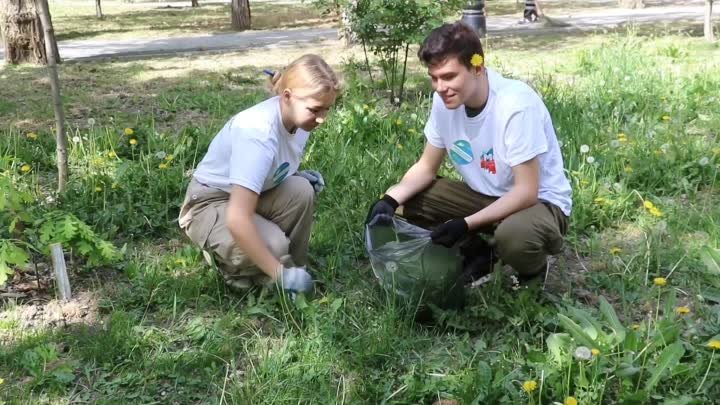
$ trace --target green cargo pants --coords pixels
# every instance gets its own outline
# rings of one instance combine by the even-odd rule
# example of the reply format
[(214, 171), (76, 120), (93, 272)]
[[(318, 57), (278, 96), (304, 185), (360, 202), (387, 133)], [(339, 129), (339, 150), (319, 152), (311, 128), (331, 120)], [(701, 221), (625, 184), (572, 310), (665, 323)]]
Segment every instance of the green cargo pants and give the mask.
[[(509, 265), (523, 276), (530, 276), (544, 271), (546, 264), (546, 256), (560, 253), (563, 245), (563, 236), (567, 233), (568, 219), (559, 207), (547, 202), (539, 202), (533, 206), (515, 213), (496, 224), (479, 229), (475, 232), (493, 235), (495, 252), (504, 263)], [(483, 195), (473, 190), (465, 183), (441, 178), (434, 181), (428, 188), (405, 203), (400, 214), (414, 224), (430, 229), (451, 219), (468, 217), (494, 202), (497, 198)]]

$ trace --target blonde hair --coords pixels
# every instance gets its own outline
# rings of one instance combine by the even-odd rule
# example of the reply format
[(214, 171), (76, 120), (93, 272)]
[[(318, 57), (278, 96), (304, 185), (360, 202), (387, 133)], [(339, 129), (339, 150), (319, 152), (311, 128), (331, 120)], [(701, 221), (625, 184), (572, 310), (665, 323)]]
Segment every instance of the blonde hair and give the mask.
[(294, 90), (299, 96), (304, 97), (314, 96), (327, 94), (331, 92), (338, 94), (341, 90), (341, 85), (334, 71), (320, 56), (313, 54), (306, 54), (295, 60), (282, 72), (276, 72), (270, 80), (271, 85), (271, 89), (274, 94), (279, 95), (286, 89)]

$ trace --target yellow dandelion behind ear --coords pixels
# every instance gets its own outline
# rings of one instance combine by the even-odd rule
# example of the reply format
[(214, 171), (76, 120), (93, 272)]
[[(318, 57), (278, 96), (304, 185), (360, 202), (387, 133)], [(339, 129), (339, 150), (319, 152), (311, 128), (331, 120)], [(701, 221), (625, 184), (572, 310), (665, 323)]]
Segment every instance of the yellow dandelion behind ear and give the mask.
[(479, 67), (483, 65), (484, 61), (484, 59), (482, 55), (476, 53), (472, 56), (470, 61), (471, 65), (475, 67)]

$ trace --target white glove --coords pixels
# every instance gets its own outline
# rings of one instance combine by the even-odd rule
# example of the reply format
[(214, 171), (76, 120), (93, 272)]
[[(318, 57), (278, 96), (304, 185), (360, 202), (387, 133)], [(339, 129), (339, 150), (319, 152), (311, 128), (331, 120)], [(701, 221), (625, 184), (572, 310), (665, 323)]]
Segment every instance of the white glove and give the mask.
[(305, 269), (304, 267), (285, 267), (283, 266), (280, 274), (277, 280), (278, 285), (289, 292), (302, 293), (307, 293), (312, 291), (313, 287), (313, 281), (311, 276)]
[(317, 171), (311, 170), (303, 170), (305, 171), (300, 171), (295, 174), (308, 180), (313, 187), (316, 194), (318, 194), (325, 189), (325, 183), (323, 178), (321, 174)]

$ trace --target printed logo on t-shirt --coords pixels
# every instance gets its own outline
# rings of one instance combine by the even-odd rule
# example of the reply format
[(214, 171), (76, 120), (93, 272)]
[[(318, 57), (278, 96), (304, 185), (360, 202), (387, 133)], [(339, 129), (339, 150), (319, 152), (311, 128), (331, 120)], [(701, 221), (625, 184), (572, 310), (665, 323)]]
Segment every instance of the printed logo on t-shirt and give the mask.
[(461, 140), (455, 142), (451, 148), (449, 153), (451, 158), (456, 164), (461, 165), (467, 165), (473, 161), (473, 154), (471, 144), (467, 141)]
[(284, 162), (278, 167), (273, 176), (273, 181), (275, 185), (277, 185), (281, 183), (286, 177), (288, 175), (289, 169), (290, 164), (288, 162)]
[(482, 153), (481, 157), (480, 166), (481, 168), (486, 170), (493, 174), (496, 174), (496, 164), (494, 158), (493, 148), (490, 149)]

